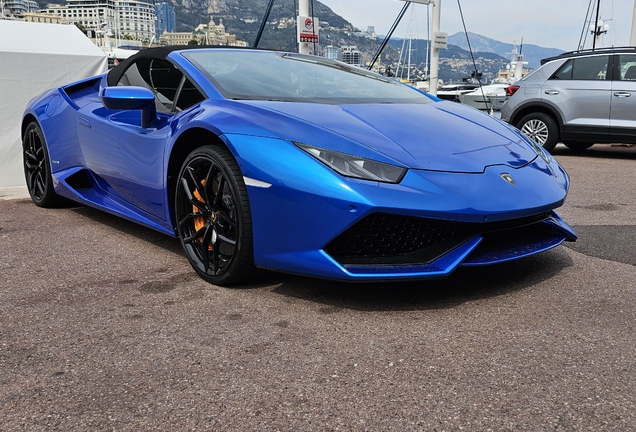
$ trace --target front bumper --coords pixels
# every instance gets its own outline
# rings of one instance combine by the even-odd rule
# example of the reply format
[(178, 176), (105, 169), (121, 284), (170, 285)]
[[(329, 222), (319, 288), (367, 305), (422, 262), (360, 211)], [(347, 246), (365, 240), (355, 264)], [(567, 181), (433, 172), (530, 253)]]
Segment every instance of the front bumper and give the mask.
[[(400, 184), (388, 184), (344, 178), (285, 141), (241, 136), (227, 137), (245, 176), (271, 186), (248, 186), (253, 226), (255, 264), (260, 267), (325, 278), (355, 281), (417, 279), (447, 276), (460, 266), (488, 265), (529, 256), (552, 248), (567, 240), (576, 240), (576, 234), (553, 210), (564, 203), (568, 186), (568, 177), (556, 162), (548, 164), (539, 158), (522, 168), (514, 169), (504, 165), (490, 166), (482, 174), (468, 174), (410, 170)], [(502, 179), (501, 173), (510, 173), (516, 180), (515, 186)], [(366, 244), (370, 254), (357, 254), (350, 251)], [(390, 219), (387, 223), (376, 223), (379, 216)]]

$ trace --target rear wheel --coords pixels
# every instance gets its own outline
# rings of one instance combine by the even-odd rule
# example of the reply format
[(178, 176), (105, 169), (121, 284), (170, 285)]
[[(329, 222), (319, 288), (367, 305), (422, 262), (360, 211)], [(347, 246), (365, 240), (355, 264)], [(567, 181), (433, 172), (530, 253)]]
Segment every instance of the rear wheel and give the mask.
[(54, 190), (52, 178), (48, 151), (42, 130), (37, 122), (31, 122), (27, 127), (24, 134), (23, 143), (23, 162), (26, 182), (28, 190), (33, 202), (38, 206), (43, 207), (57, 207), (67, 202), (64, 198), (56, 194)]
[(539, 144), (545, 149), (549, 151), (553, 150), (558, 142), (559, 138), (559, 134), (557, 125), (553, 119), (545, 113), (538, 112), (525, 115), (517, 124), (517, 128), (521, 130), (525, 135)]
[(563, 142), (563, 144), (572, 150), (579, 151), (585, 150), (593, 146), (595, 144), (593, 143), (576, 142), (566, 141), (568, 142)]
[(194, 150), (186, 159), (181, 168), (177, 182), (174, 203), (177, 232), (189, 262), (198, 274), (208, 282), (220, 285), (231, 285), (248, 279), (254, 275), (253, 248), (251, 213), (247, 192), (240, 169), (231, 155), (227, 150), (214, 146), (205, 146)]

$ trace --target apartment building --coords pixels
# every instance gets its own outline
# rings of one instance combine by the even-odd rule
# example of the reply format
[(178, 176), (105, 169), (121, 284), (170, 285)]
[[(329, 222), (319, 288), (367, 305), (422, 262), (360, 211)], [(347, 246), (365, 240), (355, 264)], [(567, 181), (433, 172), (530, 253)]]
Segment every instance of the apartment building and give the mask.
[(138, 40), (151, 40), (155, 37), (156, 21), (155, 4), (141, 1), (107, 0), (68, 0), (65, 6), (51, 4), (40, 12), (48, 14), (58, 15), (74, 24), (80, 24), (88, 31), (104, 31), (122, 37), (129, 35)]

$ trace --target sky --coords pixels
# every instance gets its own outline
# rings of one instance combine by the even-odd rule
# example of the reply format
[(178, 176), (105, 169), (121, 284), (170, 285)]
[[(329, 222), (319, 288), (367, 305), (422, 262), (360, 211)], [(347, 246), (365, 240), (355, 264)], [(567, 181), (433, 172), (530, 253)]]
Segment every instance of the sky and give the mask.
[[(519, 44), (522, 38), (524, 43), (569, 51), (577, 49), (590, 0), (441, 0), (441, 30), (451, 35), (457, 32), (464, 32), (458, 6), (459, 2), (462, 8), (467, 30), (502, 42)], [(386, 35), (405, 3), (398, 0), (319, 0), (358, 28), (364, 29), (368, 26), (374, 26), (377, 34)], [(635, 0), (601, 0), (600, 18), (610, 26), (608, 33), (601, 38), (600, 46), (629, 46)], [(403, 38), (412, 33), (414, 38), (426, 39), (427, 31), (427, 6), (413, 3), (393, 36)], [(586, 48), (591, 47), (591, 36), (588, 36)], [(593, 0), (594, 7), (598, 0)]]

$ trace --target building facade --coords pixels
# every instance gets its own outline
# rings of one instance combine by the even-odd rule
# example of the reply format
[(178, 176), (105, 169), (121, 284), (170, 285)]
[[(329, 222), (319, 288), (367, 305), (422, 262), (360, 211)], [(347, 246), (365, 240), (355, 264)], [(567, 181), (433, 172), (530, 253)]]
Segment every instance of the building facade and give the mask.
[(360, 67), (362, 66), (361, 53), (357, 48), (357, 46), (344, 46), (340, 48), (339, 56), (339, 60), (345, 63)]
[(336, 60), (340, 59), (339, 58), (339, 50), (338, 48), (331, 45), (328, 45), (325, 49), (325, 57), (329, 59)]
[(172, 46), (177, 45), (188, 45), (189, 41), (196, 40), (198, 44), (200, 42), (192, 32), (170, 32), (164, 31), (160, 37), (159, 43), (162, 45)]
[(34, 12), (39, 10), (39, 6), (37, 2), (33, 0), (4, 0), (4, 8), (9, 10), (14, 16), (21, 16), (25, 13), (30, 12)]
[(46, 23), (61, 24), (70, 24), (69, 21), (57, 15), (40, 13), (38, 12), (27, 12), (22, 14), (23, 19), (28, 22)]
[(163, 2), (159, 3), (155, 3), (155, 11), (157, 19), (156, 22), (156, 40), (159, 41), (162, 34), (165, 32), (171, 33), (176, 31), (176, 18), (174, 6), (173, 7), (170, 3)]
[(375, 27), (373, 26), (368, 26), (366, 30), (364, 30), (357, 32), (352, 33), (353, 36), (359, 37), (363, 37), (371, 39), (376, 39)]
[(217, 25), (211, 16), (209, 24), (201, 24), (195, 28), (194, 32), (163, 32), (160, 39), (160, 44), (165, 45), (185, 45), (194, 40), (201, 45), (220, 45), (239, 46), (248, 47), (247, 42), (237, 40), (234, 34), (227, 33), (222, 21)]
[(140, 1), (106, 0), (68, 0), (65, 6), (50, 4), (48, 8), (40, 11), (42, 13), (58, 15), (74, 24), (79, 24), (89, 31), (104, 32), (116, 35), (116, 37), (123, 38), (127, 35), (136, 40), (150, 41), (156, 37), (156, 16), (154, 4)]

